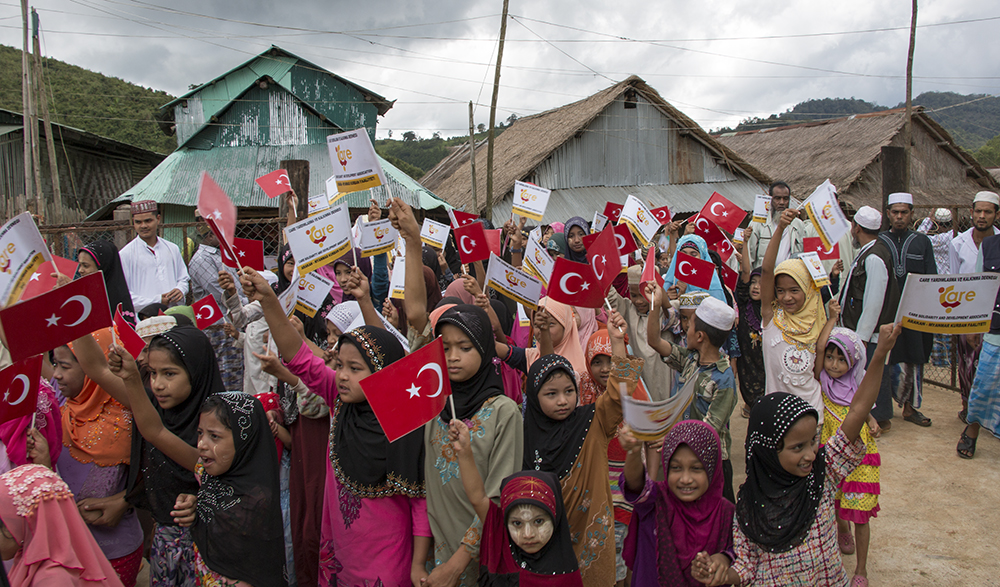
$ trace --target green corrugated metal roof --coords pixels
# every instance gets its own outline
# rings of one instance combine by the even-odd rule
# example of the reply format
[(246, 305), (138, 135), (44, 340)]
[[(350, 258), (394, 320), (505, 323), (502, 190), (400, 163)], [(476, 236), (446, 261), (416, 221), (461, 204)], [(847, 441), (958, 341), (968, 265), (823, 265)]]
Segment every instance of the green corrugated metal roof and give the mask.
[[(254, 179), (279, 168), (281, 160), (308, 160), (310, 164), (310, 195), (325, 193), (325, 181), (333, 172), (326, 143), (317, 144), (278, 146), (219, 147), (208, 150), (181, 148), (171, 154), (146, 177), (122, 195), (90, 216), (97, 218), (102, 217), (108, 210), (124, 202), (150, 199), (163, 204), (195, 206), (197, 201), (197, 191), (202, 171), (207, 171), (238, 207), (278, 207), (278, 198), (270, 199), (256, 183)], [(389, 191), (385, 186), (345, 195), (350, 207), (366, 209), (371, 198), (383, 203), (389, 195), (400, 197), (410, 205), (425, 210), (450, 206), (397, 168), (380, 158), (381, 164), (389, 183)]]

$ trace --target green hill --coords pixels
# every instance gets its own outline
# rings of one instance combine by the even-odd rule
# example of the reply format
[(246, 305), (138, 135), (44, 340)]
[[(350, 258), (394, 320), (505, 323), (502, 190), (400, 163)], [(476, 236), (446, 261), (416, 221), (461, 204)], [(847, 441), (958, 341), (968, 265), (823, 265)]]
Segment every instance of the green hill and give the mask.
[[(49, 109), (54, 122), (81, 129), (113, 139), (161, 153), (168, 153), (176, 149), (176, 138), (167, 136), (161, 132), (154, 120), (153, 115), (157, 108), (173, 99), (169, 94), (140, 86), (53, 59), (43, 59), (45, 84), (49, 92)], [(0, 108), (18, 112), (22, 112), (21, 75), (21, 51), (12, 47), (0, 45)]]

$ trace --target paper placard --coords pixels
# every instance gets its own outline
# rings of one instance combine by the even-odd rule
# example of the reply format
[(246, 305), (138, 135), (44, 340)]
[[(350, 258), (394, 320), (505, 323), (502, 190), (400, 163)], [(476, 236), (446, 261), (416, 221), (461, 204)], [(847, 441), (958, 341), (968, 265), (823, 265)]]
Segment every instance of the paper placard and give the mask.
[(541, 242), (542, 236), (542, 226), (537, 226), (529, 232), (529, 237), (534, 238), (536, 241)]
[(347, 205), (341, 204), (314, 216), (298, 222), (283, 229), (299, 270), (300, 275), (304, 275), (328, 264), (348, 252), (352, 248), (350, 219)]
[(312, 272), (300, 277), (296, 284), (297, 291), (295, 309), (310, 317), (314, 317), (333, 287), (332, 281), (315, 272)]
[(649, 442), (658, 440), (664, 437), (676, 423), (682, 419), (693, 397), (694, 385), (684, 385), (676, 396), (660, 401), (646, 401), (634, 399), (626, 393), (625, 383), (621, 383), (621, 401), (624, 420), (629, 427), (633, 435), (639, 440)]
[(642, 248), (647, 248), (650, 244), (660, 226), (660, 225), (650, 210), (635, 196), (629, 195), (620, 214), (619, 224), (623, 223), (627, 225), (640, 244)]
[(330, 208), (329, 200), (326, 194), (319, 194), (319, 195), (308, 198), (307, 203), (307, 217), (317, 214)]
[(405, 257), (399, 254), (395, 259), (389, 286), (390, 297), (396, 299), (403, 299), (405, 294)]
[(332, 205), (346, 194), (338, 191), (337, 186), (336, 175), (332, 175), (327, 179), (325, 183), (328, 202)]
[(803, 252), (798, 256), (804, 263), (811, 276), (813, 281), (817, 288), (829, 285), (830, 281), (818, 253), (814, 252)]
[(298, 287), (288, 287), (283, 293), (278, 296), (278, 300), (285, 315), (290, 317), (296, 309)]
[(443, 249), (447, 239), (450, 228), (448, 225), (444, 224), (425, 218), (421, 229), (420, 236), (422, 242), (436, 249)]
[(362, 257), (368, 257), (388, 252), (395, 246), (398, 234), (395, 228), (393, 228), (389, 219), (379, 220), (379, 221), (364, 223), (361, 226), (360, 246)]
[(365, 127), (355, 130), (327, 136), (327, 144), (331, 163), (333, 167), (336, 191), (328, 190), (328, 194), (338, 194), (334, 201), (340, 198), (340, 195), (368, 189), (387, 184), (377, 155)]
[(25, 212), (13, 218), (0, 228), (0, 301), (3, 307), (9, 306), (19, 299), (33, 273), (47, 260), (51, 261), (51, 256), (39, 231), (29, 212)]
[(513, 197), (513, 213), (525, 217), (538, 221), (542, 220), (548, 202), (551, 191), (547, 189), (531, 184), (519, 181), (515, 181)]
[(753, 213), (752, 222), (765, 223), (770, 216), (770, 206), (771, 196), (763, 194), (758, 194), (755, 198)]
[(525, 248), (525, 253), (522, 260), (523, 264), (525, 270), (539, 278), (540, 278), (547, 288), (554, 266), (554, 262), (551, 257), (538, 242), (529, 236), (528, 242)]
[(521, 327), (527, 327), (530, 325), (530, 321), (528, 317), (525, 309), (521, 303), (517, 303), (517, 314), (518, 322)]
[(926, 275), (910, 273), (904, 285), (895, 320), (911, 330), (940, 334), (968, 334), (989, 332), (993, 309), (1000, 283), (1000, 274), (989, 272), (969, 274), (941, 275)]
[(851, 227), (836, 199), (834, 185), (827, 179), (823, 184), (816, 188), (803, 205), (818, 234), (822, 241), (825, 250), (830, 250)]
[(492, 254), (489, 261), (489, 267), (486, 277), (487, 286), (533, 310), (537, 308), (537, 303), (541, 296), (542, 283), (539, 279), (525, 272), (510, 265), (494, 254)]
[(595, 211), (593, 219), (591, 225), (591, 233), (596, 234), (604, 229), (608, 222), (608, 217), (601, 213)]

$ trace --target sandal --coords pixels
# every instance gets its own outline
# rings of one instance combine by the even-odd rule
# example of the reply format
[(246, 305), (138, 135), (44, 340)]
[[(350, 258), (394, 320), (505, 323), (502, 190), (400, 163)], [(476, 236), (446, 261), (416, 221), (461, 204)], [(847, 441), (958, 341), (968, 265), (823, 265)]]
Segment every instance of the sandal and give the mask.
[(918, 410), (914, 409), (911, 413), (903, 418), (905, 420), (913, 423), (919, 426), (924, 427), (931, 427), (931, 420), (925, 416), (920, 412)]
[(969, 437), (966, 433), (967, 428), (962, 432), (960, 441), (957, 446), (958, 456), (964, 459), (971, 459), (975, 456), (977, 438)]
[(853, 537), (849, 531), (844, 533), (838, 533), (838, 543), (840, 550), (843, 554), (850, 555), (855, 553), (856, 547)]
[(958, 413), (958, 417), (964, 424), (968, 424), (967, 419), (967, 409), (963, 409)]
[(859, 575), (854, 575), (851, 582), (850, 587), (868, 587), (868, 582), (867, 578)]
[(750, 415), (750, 410), (748, 406), (744, 405), (742, 409), (741, 415), (743, 419), (748, 419)]

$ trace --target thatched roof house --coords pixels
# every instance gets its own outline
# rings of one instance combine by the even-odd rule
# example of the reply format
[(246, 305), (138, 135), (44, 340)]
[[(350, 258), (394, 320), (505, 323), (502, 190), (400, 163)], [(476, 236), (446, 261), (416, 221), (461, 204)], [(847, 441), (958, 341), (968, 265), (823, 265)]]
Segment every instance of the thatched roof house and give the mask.
[[(794, 196), (805, 197), (827, 178), (835, 185), (842, 200), (856, 208), (865, 205), (881, 208), (882, 200), (881, 147), (886, 146), (903, 146), (902, 132), (905, 118), (904, 108), (831, 120), (799, 124), (757, 131), (750, 131), (720, 135), (718, 140), (773, 178), (786, 181), (792, 188)], [(997, 180), (968, 153), (958, 147), (947, 131), (925, 113), (920, 106), (914, 109), (910, 189), (918, 206), (968, 206), (977, 191), (998, 188)]]
[[(553, 190), (544, 221), (562, 220), (579, 215), (589, 218), (595, 210), (602, 210), (606, 201), (623, 202), (630, 193), (657, 206), (669, 205), (674, 212), (698, 211), (715, 190), (744, 208), (752, 209), (754, 197), (770, 181), (768, 177), (709, 135), (691, 119), (667, 103), (654, 89), (637, 76), (632, 76), (583, 100), (518, 120), (495, 140), (493, 216), (499, 220), (510, 216), (514, 181), (528, 181)], [(485, 208), (487, 148), (476, 147), (477, 204), (473, 204), (468, 148), (458, 149), (421, 179), (422, 183), (453, 206), (469, 211)]]

